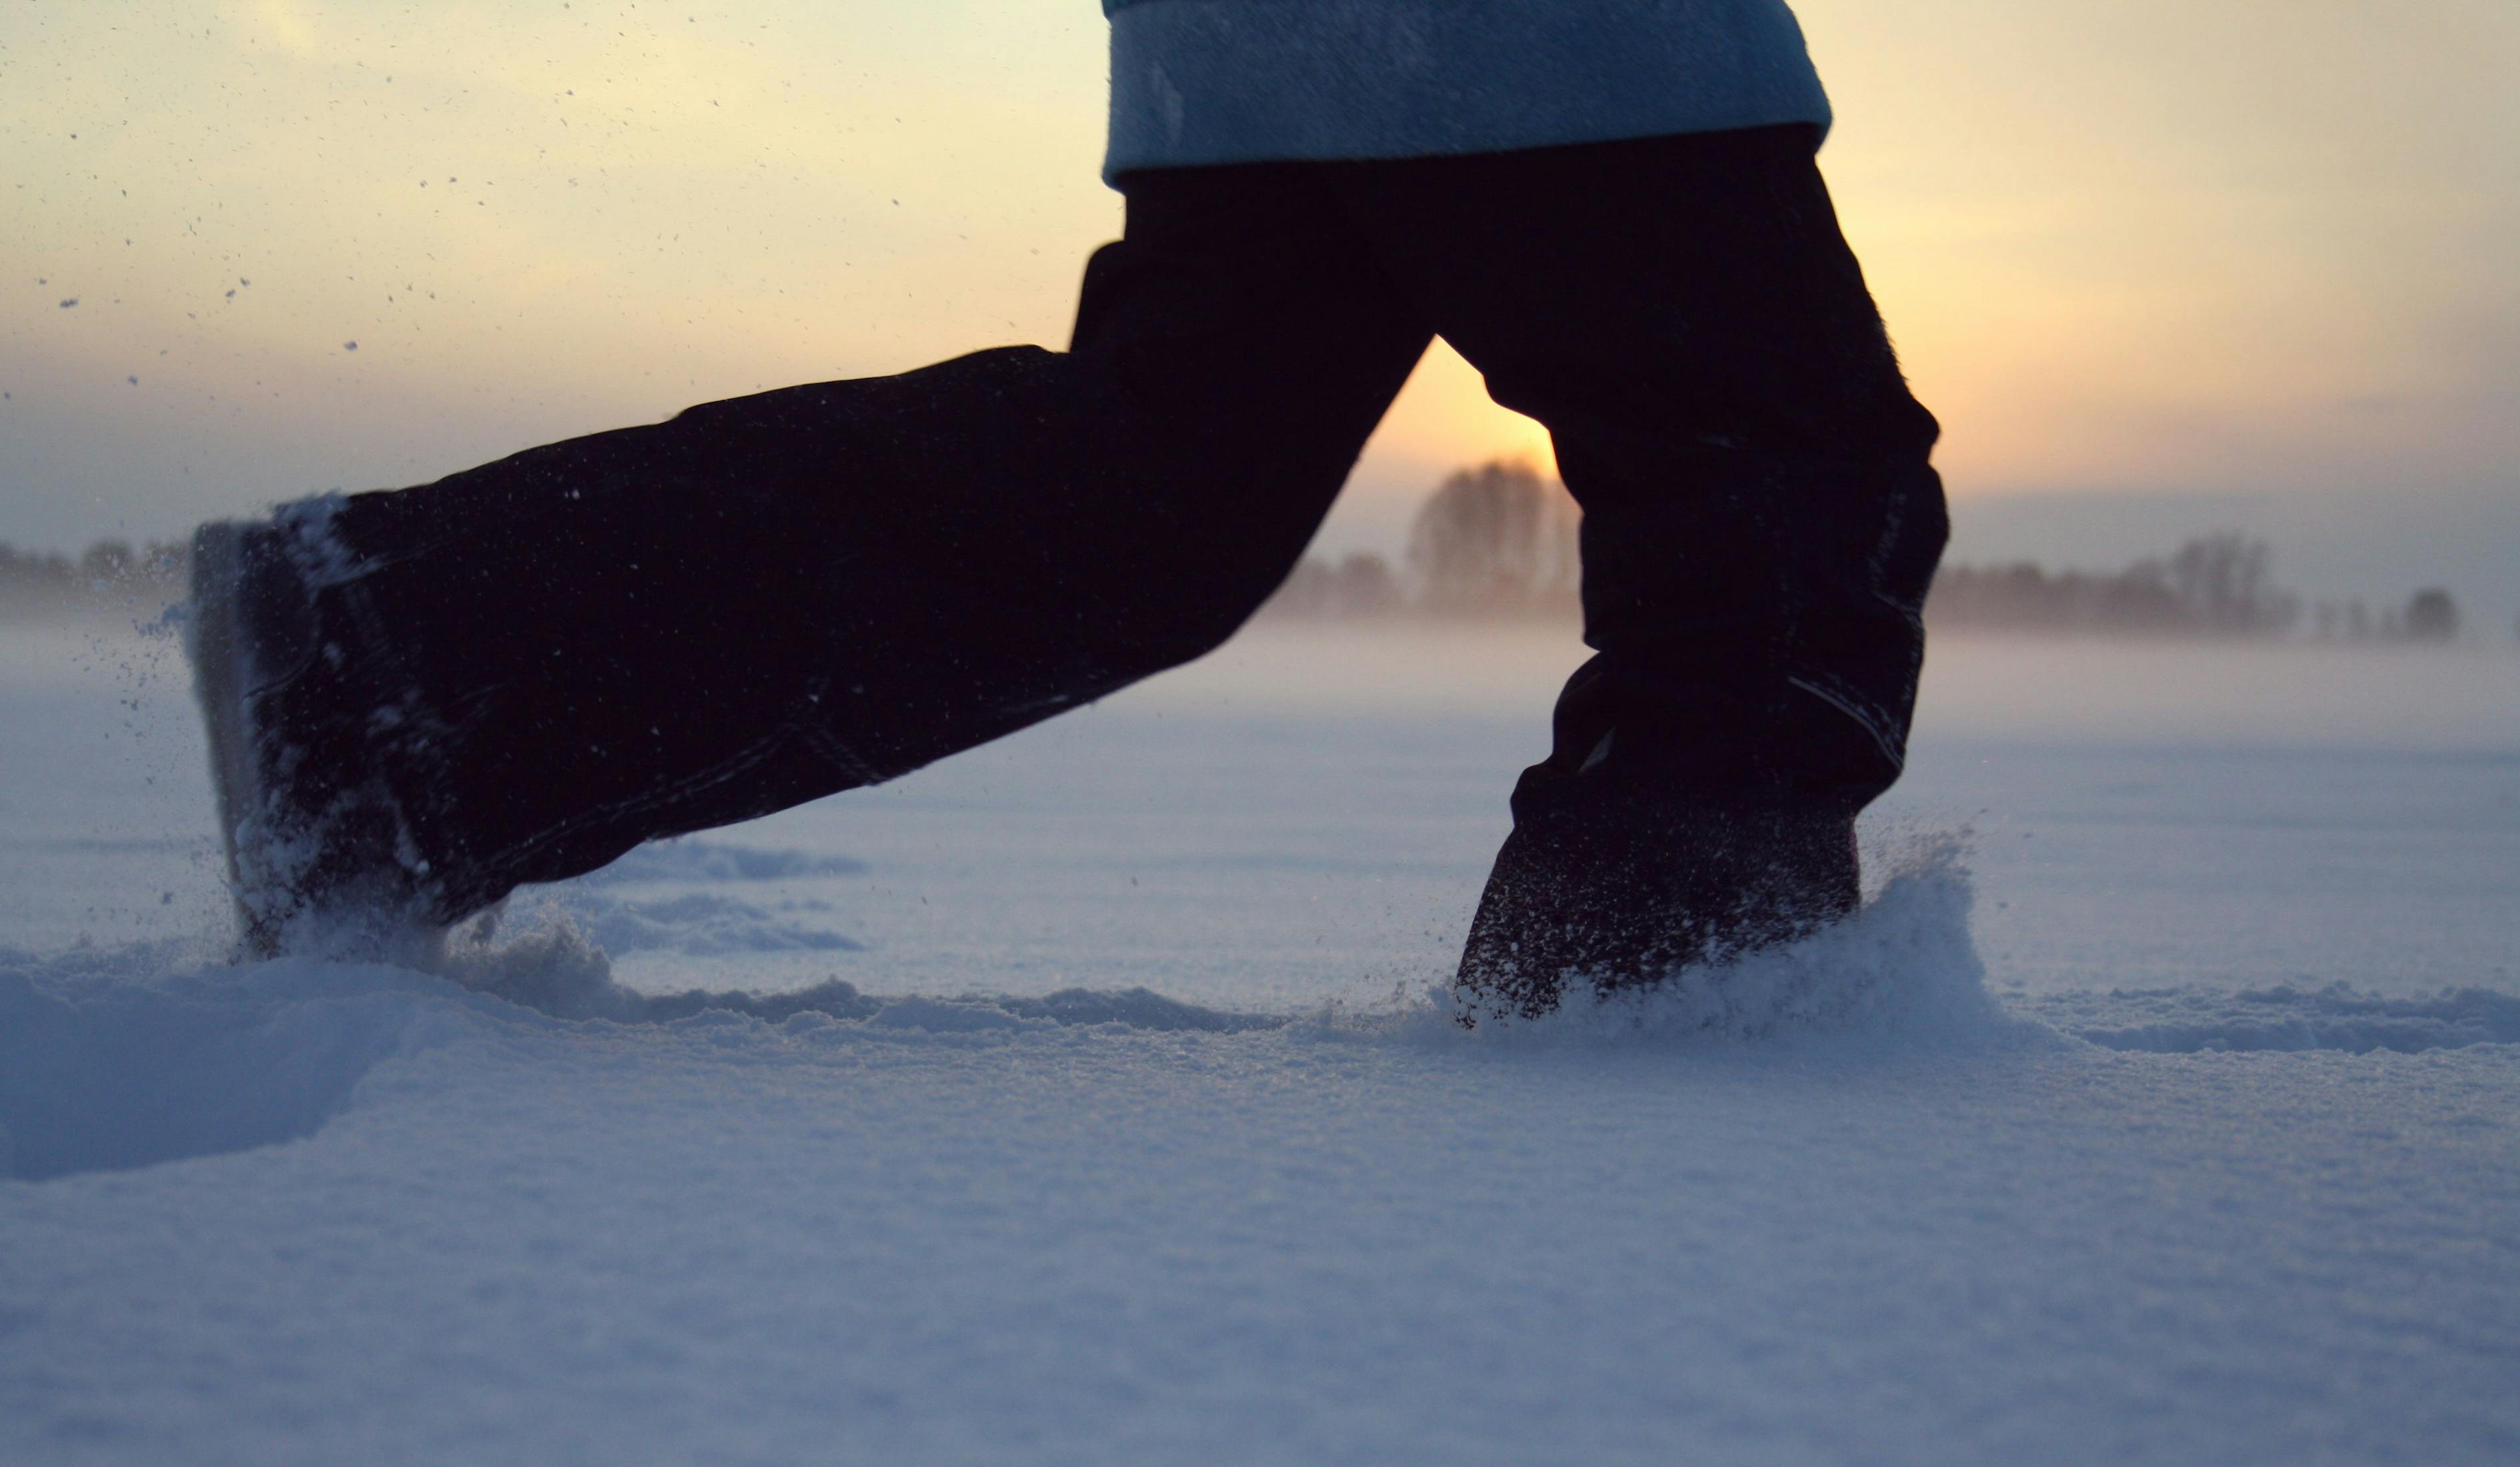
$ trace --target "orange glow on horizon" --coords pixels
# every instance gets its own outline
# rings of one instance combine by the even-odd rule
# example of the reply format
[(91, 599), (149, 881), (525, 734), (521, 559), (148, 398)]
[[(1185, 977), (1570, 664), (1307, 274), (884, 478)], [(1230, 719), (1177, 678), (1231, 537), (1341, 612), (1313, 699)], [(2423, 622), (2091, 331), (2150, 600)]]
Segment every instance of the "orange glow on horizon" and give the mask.
[(1414, 495), (1424, 492), (1453, 469), (1497, 460), (1529, 464), (1545, 475), (1554, 477), (1558, 467), (1548, 429), (1533, 420), (1501, 407), (1488, 396), (1482, 376), (1441, 338), (1428, 349), (1368, 446), (1358, 490), (1369, 494), (1387, 488)]
[[(760, 0), (702, 14), (594, 0), (564, 9), (452, 0), (414, 10), (339, 0), (128, 1), (0, 11), (0, 48), (22, 59), (0, 105), (17, 174), (0, 240), (0, 373), (12, 396), (0, 444), (0, 539), (69, 542), (117, 520), (148, 534), (317, 487), (414, 482), (545, 439), (662, 417), (692, 403), (802, 381), (900, 371), (996, 343), (1064, 341), (1084, 259), (1120, 228), (1119, 200), (1101, 185), (1104, 23), (1087, 0)], [(2059, 0), (2036, 7), (1802, 0), (1796, 7), (1839, 113), (1822, 163), (1917, 393), (1947, 428), (1938, 460), (1955, 496), (2074, 488), (2228, 489), (2512, 482), (2520, 426), (2504, 401), (2520, 350), (2520, 283), (2505, 262), (2520, 196), (2492, 186), (2517, 162), (2502, 63), (2520, 52), (2520, 9), (2420, 0), (2382, 13), (2349, 0), (2236, 0), (2206, 12), (2168, 0)], [(1440, 343), (1417, 372), (1359, 465), (1359, 495), (1420, 494), (1454, 468), (1502, 457), (1555, 470), (1547, 432), (1489, 401), (1477, 374)]]

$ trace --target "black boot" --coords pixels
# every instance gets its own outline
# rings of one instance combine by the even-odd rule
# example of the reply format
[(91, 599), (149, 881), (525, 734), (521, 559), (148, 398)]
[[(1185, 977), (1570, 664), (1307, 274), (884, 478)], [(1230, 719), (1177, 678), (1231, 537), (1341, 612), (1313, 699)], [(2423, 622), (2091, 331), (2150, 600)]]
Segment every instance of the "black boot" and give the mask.
[(1856, 909), (1859, 875), (1852, 819), (1832, 812), (1705, 809), (1658, 813), (1650, 819), (1598, 823), (1565, 817), (1519, 823), (1502, 847), (1474, 917), (1455, 984), (1465, 1027), (1484, 1017), (1537, 1018), (1556, 1008), (1568, 983), (1584, 983), (1602, 994), (1660, 982), (1681, 970), (1802, 937)]
[(290, 506), (269, 522), (207, 524), (192, 542), (192, 618), (188, 643), (208, 738), (219, 819), (245, 956), (263, 958), (292, 955), (424, 961), (440, 937), (434, 874), (416, 845), (403, 804), (384, 776), (387, 765), (428, 744), (428, 720), (379, 679), (382, 665), (339, 612), (336, 591), (352, 573), (328, 529), (336, 499)]
[(1854, 911), (1861, 894), (1854, 816), (1878, 785), (1861, 772), (1857, 727), (1828, 706), (1787, 690), (1773, 698), (1705, 685), (1694, 697), (1618, 719), (1646, 701), (1602, 658), (1572, 679), (1558, 708), (1552, 758), (1525, 771), (1513, 793), (1514, 828), (1501, 848), (1472, 922), (1455, 984), (1461, 1019), (1534, 1018), (1554, 1010), (1570, 984), (1602, 994), (1662, 982), (1679, 972), (1798, 938)]

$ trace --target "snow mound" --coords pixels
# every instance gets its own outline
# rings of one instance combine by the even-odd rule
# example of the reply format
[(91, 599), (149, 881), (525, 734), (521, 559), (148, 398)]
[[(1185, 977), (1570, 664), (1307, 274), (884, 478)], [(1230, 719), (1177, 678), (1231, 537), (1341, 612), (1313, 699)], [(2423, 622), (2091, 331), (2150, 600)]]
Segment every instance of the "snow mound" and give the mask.
[(1066, 1029), (1230, 1034), (1284, 1027), (1284, 1017), (1208, 1009), (1139, 989), (1111, 992), (1073, 989), (1038, 998), (874, 997), (836, 979), (785, 993), (712, 992), (642, 993), (615, 980), (608, 957), (581, 925), (562, 919), (506, 938), (455, 942), (432, 974), (385, 965), (292, 959), (236, 966), (189, 964), (185, 947), (165, 944), (37, 957), (0, 952), (0, 1179), (40, 1180), (214, 1155), (309, 1137), (353, 1105), (360, 1085), (380, 1065), (495, 1026), (562, 1021), (711, 1029), (732, 1026), (766, 1043), (818, 1031), (901, 1041), (1005, 1038)]
[(1289, 1026), (1286, 1017), (1215, 1009), (1171, 999), (1142, 987), (1118, 991), (1068, 989), (1035, 999), (1003, 999), (990, 1000), (1007, 1011), (1028, 1019), (1045, 1020), (1064, 1026), (1117, 1025), (1138, 1031), (1226, 1034), (1280, 1029)]
[[(1721, 1045), (1824, 1037), (1848, 1037), (1960, 1046), (2048, 1046), (2064, 1042), (2048, 1027), (2014, 1018), (1991, 996), (1969, 927), (1974, 889), (1967, 862), (1968, 834), (1964, 831), (1918, 837), (1889, 857), (1883, 888), (1853, 916), (1800, 942), (1688, 970), (1649, 990), (1572, 991), (1558, 1010), (1536, 1021), (1482, 1021), (1472, 1039), (1516, 1046)], [(1420, 1010), (1381, 1016), (1428, 1037), (1460, 1035), (1457, 1007), (1438, 990)]]
[(1285, 1017), (1212, 1009), (1164, 997), (1142, 987), (1119, 991), (1066, 990), (1036, 998), (966, 996), (956, 998), (870, 996), (836, 977), (799, 990), (764, 994), (695, 989), (665, 994), (649, 994), (619, 982), (612, 970), (604, 921), (584, 922), (567, 907), (546, 907), (520, 929), (505, 933), (488, 924), (471, 930), (450, 944), (438, 970), (459, 987), (557, 1018), (635, 1024), (668, 1023), (707, 1013), (737, 1014), (779, 1025), (805, 1013), (885, 1029), (941, 1032), (1116, 1025), (1147, 1031), (1227, 1033), (1284, 1027)]
[[(709, 888), (730, 885), (759, 885), (862, 874), (867, 867), (854, 859), (678, 838), (636, 848), (609, 867), (562, 884), (525, 889), (513, 904), (534, 925), (560, 920), (581, 924), (593, 945), (608, 954), (667, 953), (690, 956), (863, 951), (863, 943), (793, 917), (793, 913), (829, 911), (830, 903), (808, 897), (780, 900), (777, 911)], [(496, 912), (481, 929), (492, 933), (508, 922)], [(636, 897), (618, 892), (621, 887), (656, 888)]]
[(868, 868), (864, 863), (850, 858), (815, 855), (795, 850), (761, 848), (685, 838), (638, 846), (606, 868), (577, 879), (576, 885), (676, 882), (753, 883), (822, 877), (862, 875)]
[(357, 1084), (380, 1062), (443, 1041), (453, 1030), (432, 1020), (431, 980), (400, 970), (297, 961), (134, 977), (133, 955), (84, 955), (44, 962), (0, 956), (0, 1177), (31, 1180), (224, 1153), (311, 1135), (348, 1105)]
[(2424, 998), (2385, 998), (2338, 984), (2312, 990), (2278, 987), (2221, 994), (2191, 990), (2114, 991), (2104, 1005), (2081, 995), (2049, 1001), (2050, 1022), (2085, 1041), (2111, 1049), (2158, 1053), (2343, 1051), (2409, 1053), (2485, 1045), (2520, 1045), (2520, 998), (2476, 988), (2452, 989)]
[(601, 893), (571, 893), (564, 905), (585, 922), (595, 943), (610, 954), (662, 951), (697, 956), (791, 952), (855, 952), (864, 946), (845, 936), (788, 920), (751, 904), (703, 891), (645, 901), (622, 901)]
[(863, 1017), (862, 999), (855, 987), (837, 980), (774, 997), (696, 991), (652, 996), (618, 982), (610, 958), (595, 931), (568, 908), (548, 904), (520, 924), (477, 923), (457, 935), (435, 966), (440, 975), (466, 990), (560, 1019), (646, 1023), (684, 1018), (715, 1008), (777, 1022), (806, 1011), (828, 1012), (836, 1017)]

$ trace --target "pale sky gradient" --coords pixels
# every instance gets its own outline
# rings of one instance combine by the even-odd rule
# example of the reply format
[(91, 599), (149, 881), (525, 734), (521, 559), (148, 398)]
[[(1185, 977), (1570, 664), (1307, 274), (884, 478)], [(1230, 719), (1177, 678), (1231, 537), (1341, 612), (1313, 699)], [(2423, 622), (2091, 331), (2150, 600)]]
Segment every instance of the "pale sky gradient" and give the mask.
[[(896, 371), (994, 343), (1063, 343), (1084, 255), (1118, 229), (1118, 200), (1099, 183), (1105, 31), (1094, 0), (24, 0), (0, 11), (0, 540), (67, 550), (108, 532), (171, 536), (196, 519), (315, 490), (417, 482), (541, 440), (661, 417), (691, 403), (798, 381)], [(2123, 488), (2174, 493), (2396, 487), (2421, 492), (2520, 493), (2520, 8), (2505, 0), (1810, 0), (1798, 7), (1841, 119), (1822, 160), (1919, 393), (1948, 425), (1941, 463), (1958, 496)], [(1449, 466), (1499, 454), (1546, 455), (1545, 434), (1486, 403), (1474, 372), (1439, 348), (1371, 448), (1343, 520), (1392, 524)]]

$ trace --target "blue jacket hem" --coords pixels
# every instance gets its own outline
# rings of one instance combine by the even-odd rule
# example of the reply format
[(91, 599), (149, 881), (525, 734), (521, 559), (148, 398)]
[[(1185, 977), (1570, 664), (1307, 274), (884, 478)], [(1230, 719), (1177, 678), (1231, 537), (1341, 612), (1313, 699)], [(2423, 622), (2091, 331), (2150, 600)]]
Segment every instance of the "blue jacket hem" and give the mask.
[(1110, 126), (1105, 178), (1134, 169), (1269, 160), (1403, 157), (1489, 152), (1798, 122), (1828, 126), (1830, 109), (1794, 18), (1782, 0), (1137, 0), (1112, 7)]

